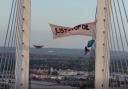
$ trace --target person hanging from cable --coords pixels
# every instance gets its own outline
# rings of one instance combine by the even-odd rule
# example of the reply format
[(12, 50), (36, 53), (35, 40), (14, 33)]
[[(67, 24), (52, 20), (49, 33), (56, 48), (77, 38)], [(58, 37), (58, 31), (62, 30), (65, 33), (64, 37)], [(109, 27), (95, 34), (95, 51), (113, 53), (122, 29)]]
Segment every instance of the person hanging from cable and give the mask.
[(85, 56), (90, 50), (86, 47), (88, 46), (85, 46), (84, 50), (85, 54), (84, 52)]
[(96, 40), (91, 39), (93, 40), (88, 41), (88, 43), (86, 47), (85, 45), (84, 52), (85, 50), (85, 55), (90, 51), (89, 48), (92, 47), (95, 41)]

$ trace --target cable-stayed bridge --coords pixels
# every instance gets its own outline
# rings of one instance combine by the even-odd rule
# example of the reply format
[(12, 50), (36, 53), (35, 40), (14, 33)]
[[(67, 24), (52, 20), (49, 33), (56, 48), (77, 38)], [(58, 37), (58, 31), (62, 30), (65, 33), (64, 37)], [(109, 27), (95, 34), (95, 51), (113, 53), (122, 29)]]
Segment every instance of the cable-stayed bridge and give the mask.
[[(128, 89), (128, 30), (127, 32), (128, 26), (128, 9), (127, 5), (126, 0), (97, 0), (96, 15), (96, 27), (94, 39), (96, 40), (96, 46), (94, 47), (95, 51), (95, 58), (94, 56), (95, 62), (95, 89)], [(28, 89), (30, 85), (29, 84), (29, 38), (31, 11), (31, 0), (13, 0), (7, 30), (5, 39), (3, 52), (0, 56), (0, 89)], [(10, 48), (14, 47), (15, 49), (15, 55), (14, 55), (5, 48)]]

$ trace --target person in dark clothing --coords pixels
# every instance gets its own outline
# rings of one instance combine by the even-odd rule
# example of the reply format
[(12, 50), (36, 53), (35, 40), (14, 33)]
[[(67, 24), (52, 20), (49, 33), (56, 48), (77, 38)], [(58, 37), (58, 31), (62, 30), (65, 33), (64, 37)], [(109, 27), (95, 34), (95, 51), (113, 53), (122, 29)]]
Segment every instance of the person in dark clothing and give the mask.
[(85, 56), (89, 51), (89, 49), (85, 46), (84, 52), (85, 50)]

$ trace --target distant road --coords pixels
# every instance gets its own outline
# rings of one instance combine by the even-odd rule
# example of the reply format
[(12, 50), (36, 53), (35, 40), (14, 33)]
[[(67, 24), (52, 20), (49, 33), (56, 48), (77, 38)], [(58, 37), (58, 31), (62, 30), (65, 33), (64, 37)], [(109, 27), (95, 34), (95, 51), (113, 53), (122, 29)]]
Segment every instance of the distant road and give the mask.
[(30, 89), (77, 89), (79, 88), (69, 86), (65, 86), (57, 84), (58, 83), (53, 83), (41, 81), (31, 81), (31, 84)]

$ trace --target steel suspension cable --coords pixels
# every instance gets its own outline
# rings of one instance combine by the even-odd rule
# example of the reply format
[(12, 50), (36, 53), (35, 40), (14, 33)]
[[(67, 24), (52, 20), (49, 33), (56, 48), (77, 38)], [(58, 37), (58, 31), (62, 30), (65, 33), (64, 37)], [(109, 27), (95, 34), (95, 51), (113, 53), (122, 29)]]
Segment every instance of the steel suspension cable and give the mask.
[[(119, 23), (119, 19), (117, 13), (116, 4), (115, 6), (115, 1), (113, 0), (115, 12), (117, 21), (118, 28), (119, 30), (119, 34), (121, 41), (120, 39), (121, 43), (121, 46), (123, 50), (122, 49), (124, 55), (124, 45), (122, 36), (121, 32), (121, 28)], [(124, 70), (125, 69), (121, 70), (124, 71)], [(122, 62), (121, 63), (123, 66)], [(124, 57), (123, 58), (124, 60)]]
[[(128, 38), (126, 34), (126, 30), (124, 25), (123, 18), (121, 11), (120, 5), (118, 0), (117, 1), (118, 7), (120, 15), (122, 25), (125, 38), (127, 45), (128, 48), (128, 39), (126, 38)], [(124, 51), (124, 48), (123, 49)]]
[[(110, 31), (108, 31), (112, 33), (111, 36), (109, 36), (111, 38), (112, 37), (113, 38), (113, 41), (110, 41), (114, 43), (114, 49), (115, 49), (115, 42), (114, 42), (115, 40), (114, 40), (114, 34), (113, 34), (112, 25), (110, 20), (110, 25), (111, 26), (110, 29), (109, 29)], [(110, 13), (109, 13), (109, 16), (108, 17), (110, 17)], [(108, 10), (110, 10), (110, 8)], [(109, 5), (109, 4), (106, 4)], [(110, 6), (107, 6), (110, 7)], [(117, 66), (118, 66), (118, 63)], [(121, 69), (122, 69), (122, 66)], [(113, 14), (113, 12), (112, 13)], [(109, 11), (110, 12), (110, 11)], [(114, 18), (113, 19), (114, 19)], [(115, 23), (114, 24), (115, 24)], [(112, 46), (112, 45), (111, 45)], [(113, 54), (113, 53), (112, 54)], [(115, 56), (114, 56), (115, 57)]]
[[(11, 57), (10, 61), (11, 59), (11, 64), (9, 65), (11, 65), (9, 69), (9, 71), (13, 71), (9, 74), (13, 76), (10, 76), (10, 79), (15, 79), (13, 77), (15, 70), (14, 72), (15, 66), (14, 53), (13, 55), (12, 53)], [(12, 40), (12, 41), (15, 47), (15, 41), (16, 37), (15, 32), (16, 34), (16, 30), (15, 30), (13, 34), (14, 36), (14, 40)], [(19, 13), (20, 14), (22, 12), (17, 12), (16, 14), (15, 21), (16, 23), (16, 19), (19, 18), (20, 19), (21, 17), (16, 15)], [(21, 4), (17, 4), (17, 11), (19, 11), (20, 5)], [(15, 23), (15, 25), (19, 26), (22, 26), (20, 25), (19, 25)], [(11, 87), (11, 89), (14, 89), (14, 87)], [(13, 28), (16, 29), (16, 27), (16, 26)], [(18, 0), (17, 3), (19, 2)], [(22, 21), (18, 21), (20, 22)]]
[[(114, 36), (114, 32), (116, 37), (113, 37), (117, 39), (115, 39), (116, 41), (115, 45), (117, 42), (117, 48), (114, 47), (114, 49), (117, 49), (117, 51), (120, 51), (119, 41), (117, 32), (116, 28), (116, 24), (114, 16), (114, 12), (112, 8), (112, 10), (112, 19), (114, 31), (112, 30)], [(120, 61), (120, 58), (118, 54), (117, 55), (119, 58)], [(118, 66), (117, 64), (117, 68), (119, 69)], [(112, 5), (110, 6), (112, 7)], [(119, 70), (118, 71), (119, 74)], [(115, 60), (115, 62), (116, 62), (116, 61)]]
[(122, 0), (123, 8), (125, 13), (125, 17), (126, 17), (128, 23), (128, 15), (126, 11), (126, 6), (125, 8), (124, 0)]
[[(13, 47), (14, 34), (15, 30), (14, 32), (15, 28), (14, 30), (15, 20), (15, 18), (14, 20), (16, 11), (15, 9), (13, 13), (12, 23), (10, 27), (10, 32), (9, 36), (8, 47), (13, 49), (14, 45)], [(5, 67), (6, 66), (5, 76), (6, 75), (9, 75), (9, 71), (10, 73), (9, 69), (11, 66), (10, 67), (11, 57), (13, 54), (9, 52), (8, 56), (7, 54), (8, 58), (7, 56), (7, 61), (4, 63), (6, 63)], [(16, 4), (15, 2), (15, 7), (13, 8), (16, 8)], [(8, 77), (9, 76), (7, 76), (7, 77)]]
[(0, 72), (2, 69), (2, 64), (4, 56), (5, 48), (5, 46), (7, 38), (8, 32), (9, 34), (8, 30), (10, 26), (12, 15), (13, 11), (13, 7), (15, 2), (14, 1), (16, 0), (13, 0), (12, 4), (11, 9), (9, 20), (8, 27), (7, 25), (7, 30), (4, 43), (4, 48), (2, 49), (4, 49), (2, 54), (1, 54), (0, 67)]
[[(118, 20), (117, 11), (116, 10), (115, 2), (113, 1), (114, 2), (114, 9), (116, 14), (117, 24), (118, 24), (119, 34), (120, 34), (120, 38), (121, 38), (121, 44), (123, 49), (123, 54), (125, 58), (125, 51), (124, 51), (124, 45), (122, 41), (122, 36), (121, 36), (121, 29), (119, 25), (119, 20)], [(122, 68), (124, 68), (122, 65), (124, 64), (121, 62), (121, 65), (122, 66), (121, 68), (124, 74), (125, 73), (125, 70), (123, 69)], [(117, 32), (116, 32), (116, 39), (117, 39)], [(127, 66), (127, 61), (125, 65)], [(124, 58), (126, 62), (126, 59)], [(118, 47), (120, 46), (118, 45)], [(114, 17), (113, 18), (114, 19)], [(115, 30), (116, 31), (116, 29)], [(118, 7), (119, 8), (119, 7)], [(113, 13), (112, 13), (113, 14)], [(114, 15), (113, 15), (114, 16)]]
[[(13, 0), (12, 3), (11, 11), (9, 19), (8, 28), (7, 26), (7, 31), (4, 44), (4, 50), (1, 60), (1, 67), (0, 68), (2, 76), (2, 79), (6, 80), (7, 79), (6, 78), (9, 76), (4, 73), (8, 71), (7, 70), (8, 65), (7, 65), (9, 60), (7, 59), (8, 55), (6, 55), (10, 53), (8, 52), (7, 51), (5, 47), (6, 47), (6, 43), (7, 45), (7, 49), (9, 46), (10, 41), (9, 40), (10, 40), (12, 31), (11, 26), (10, 25), (14, 24), (12, 23), (13, 21), (15, 9), (15, 1)], [(3, 87), (1, 85), (1, 89), (5, 87), (6, 85), (6, 83), (2, 83), (4, 84)], [(7, 44), (7, 38), (8, 40), (9, 41)], [(8, 37), (9, 34), (9, 39)], [(9, 33), (10, 32), (10, 35)], [(3, 66), (3, 67), (2, 68), (2, 66)], [(5, 66), (6, 66), (6, 67), (5, 68)], [(10, 30), (10, 29), (11, 29), (11, 30)], [(4, 78), (5, 78), (5, 79), (4, 79)]]
[[(119, 1), (117, 0), (118, 7), (120, 15), (122, 25), (124, 34), (125, 36), (126, 43), (127, 45), (127, 49), (128, 47), (128, 41), (125, 29), (122, 15), (120, 7)], [(125, 72), (124, 73), (125, 75), (128, 69), (127, 59), (126, 56), (127, 58), (126, 54), (125, 49), (123, 44), (123, 54), (124, 60), (123, 60), (125, 65), (124, 68)], [(127, 83), (126, 82), (128, 81), (124, 81), (127, 86)], [(125, 68), (126, 68), (126, 69), (125, 70)]]
[[(120, 58), (119, 53), (117, 55), (119, 59), (120, 60), (117, 60), (115, 61), (117, 68), (118, 73), (120, 73), (122, 69), (122, 74), (123, 72), (124, 74), (123, 64), (121, 60), (123, 58)], [(117, 48), (119, 48), (119, 40), (118, 40), (116, 28), (114, 18), (114, 14), (112, 10), (112, 13), (114, 25), (115, 32), (116, 36), (117, 44)], [(117, 78), (117, 83), (122, 83), (118, 80)], [(120, 66), (119, 68), (119, 64), (120, 62)], [(116, 16), (118, 19), (117, 15)], [(121, 70), (119, 70), (120, 68)], [(115, 11), (116, 13), (116, 10)], [(118, 50), (117, 49), (117, 51), (118, 51)], [(120, 51), (120, 50), (119, 49), (119, 51)], [(117, 62), (116, 63), (116, 61), (117, 61)]]

